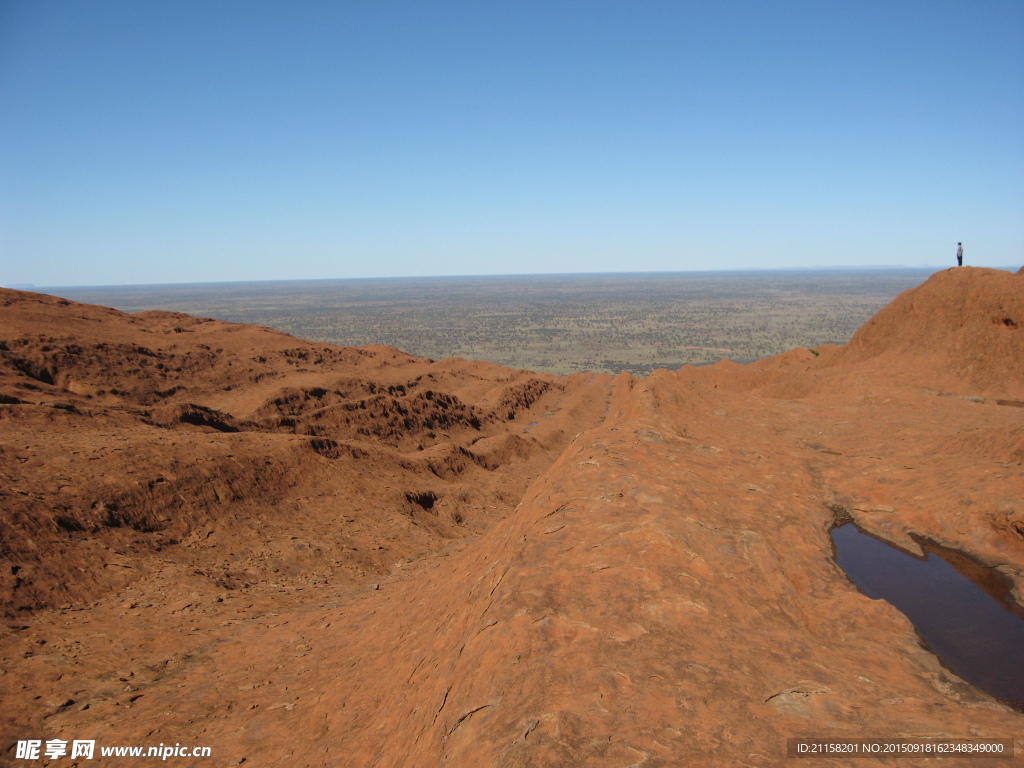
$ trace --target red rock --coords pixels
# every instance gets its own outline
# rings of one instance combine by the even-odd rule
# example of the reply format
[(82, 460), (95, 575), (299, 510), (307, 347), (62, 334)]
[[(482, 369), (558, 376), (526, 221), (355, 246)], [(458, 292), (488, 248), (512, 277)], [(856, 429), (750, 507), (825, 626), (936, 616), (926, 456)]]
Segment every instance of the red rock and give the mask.
[[(890, 605), (861, 596), (833, 562), (828, 531), (838, 513), (887, 539), (906, 543), (919, 533), (1001, 568), (1021, 592), (1024, 581), (1024, 409), (999, 403), (1024, 400), (1024, 283), (1009, 273), (965, 267), (937, 274), (881, 311), (846, 346), (794, 351), (747, 366), (727, 363), (648, 376), (549, 376), (459, 360), (429, 362), (383, 347), (347, 349), (293, 339), (273, 331), (159, 312), (135, 316), (15, 291), (0, 292), (4, 580), (0, 585), (10, 621), (0, 636), (4, 669), (4, 748), (23, 738), (100, 738), (107, 744), (182, 743), (213, 746), (218, 763), (308, 766), (784, 765), (787, 737), (1013, 737), (1024, 750), (1022, 716), (955, 678), (919, 643), (910, 623)], [(54, 712), (23, 694), (30, 689), (47, 701), (72, 697), (88, 705)], [(124, 693), (114, 670), (131, 667), (131, 693)], [(82, 611), (49, 608), (69, 601)]]

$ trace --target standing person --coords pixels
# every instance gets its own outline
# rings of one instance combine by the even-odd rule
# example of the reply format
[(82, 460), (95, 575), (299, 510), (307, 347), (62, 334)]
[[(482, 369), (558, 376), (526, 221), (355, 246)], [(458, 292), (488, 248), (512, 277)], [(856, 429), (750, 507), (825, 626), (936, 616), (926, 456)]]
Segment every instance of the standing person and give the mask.
[(962, 266), (963, 258), (963, 252), (962, 243), (958, 243), (958, 247), (956, 255), (958, 266)]

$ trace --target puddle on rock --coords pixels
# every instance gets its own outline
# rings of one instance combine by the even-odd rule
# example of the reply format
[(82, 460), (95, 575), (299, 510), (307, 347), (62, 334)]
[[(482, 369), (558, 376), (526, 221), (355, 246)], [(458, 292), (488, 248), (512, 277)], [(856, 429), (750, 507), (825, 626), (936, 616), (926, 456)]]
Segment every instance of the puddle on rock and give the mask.
[(1024, 611), (1010, 596), (1008, 581), (996, 570), (979, 565), (963, 554), (921, 542), (926, 558), (919, 558), (861, 532), (853, 523), (831, 529), (836, 561), (862, 593), (873, 599), (884, 599), (906, 615), (928, 647), (950, 671), (971, 684), (1024, 713)]

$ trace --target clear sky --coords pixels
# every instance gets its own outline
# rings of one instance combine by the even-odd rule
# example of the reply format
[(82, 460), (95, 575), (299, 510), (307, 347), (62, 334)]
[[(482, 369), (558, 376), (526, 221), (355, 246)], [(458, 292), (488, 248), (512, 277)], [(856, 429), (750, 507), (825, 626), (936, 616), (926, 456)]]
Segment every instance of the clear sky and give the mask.
[(412, 1), (0, 0), (0, 284), (77, 285), (398, 276), (880, 265), (952, 265), (957, 241), (963, 241), (968, 264), (1024, 265), (1024, 3), (1019, 0), (760, 0)]

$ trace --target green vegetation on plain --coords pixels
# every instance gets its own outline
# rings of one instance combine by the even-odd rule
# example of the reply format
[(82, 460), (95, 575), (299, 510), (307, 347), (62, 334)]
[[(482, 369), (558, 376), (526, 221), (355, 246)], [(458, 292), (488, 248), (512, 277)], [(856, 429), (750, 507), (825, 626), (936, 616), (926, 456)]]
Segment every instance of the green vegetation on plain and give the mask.
[(559, 373), (585, 371), (648, 373), (657, 368), (677, 368), (685, 364), (706, 364), (725, 358), (745, 363), (798, 347), (813, 347), (826, 342), (844, 343), (860, 325), (902, 291), (924, 282), (933, 269), (867, 269), (861, 270), (664, 273), (369, 279), (201, 284), (59, 289), (60, 295), (78, 301), (103, 304), (128, 311), (163, 309), (272, 327), (302, 338), (346, 345), (386, 344), (414, 354), (437, 359), (453, 356), (492, 361), (506, 366)]

